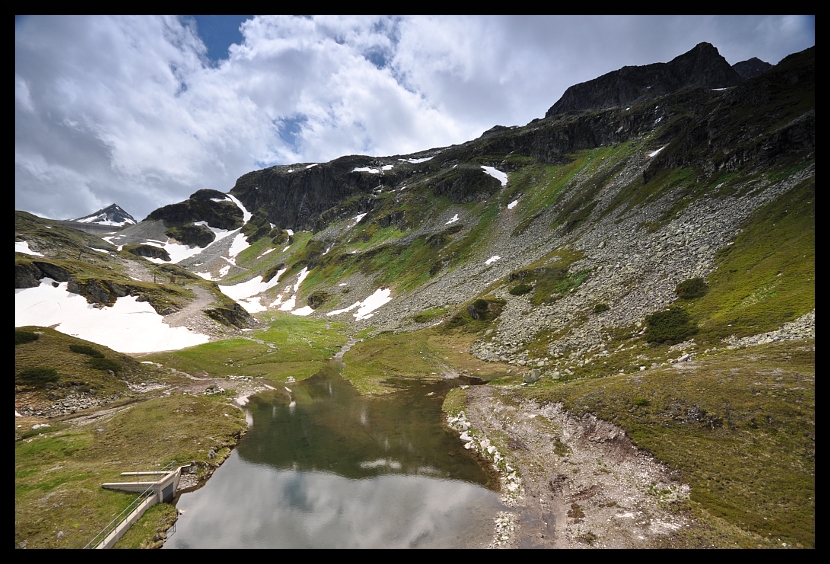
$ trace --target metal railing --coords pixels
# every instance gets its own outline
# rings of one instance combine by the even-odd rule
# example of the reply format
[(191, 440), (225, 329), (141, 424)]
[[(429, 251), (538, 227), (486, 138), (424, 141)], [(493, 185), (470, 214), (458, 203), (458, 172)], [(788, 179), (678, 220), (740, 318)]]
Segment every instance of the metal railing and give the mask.
[[(151, 485), (134, 500), (117, 516), (107, 525), (91, 540), (84, 546), (84, 549), (89, 549), (97, 547), (103, 541), (125, 521), (129, 518), (133, 511), (137, 509), (144, 500), (155, 494), (153, 485)], [(173, 461), (165, 466), (159, 471), (171, 471), (177, 462)]]

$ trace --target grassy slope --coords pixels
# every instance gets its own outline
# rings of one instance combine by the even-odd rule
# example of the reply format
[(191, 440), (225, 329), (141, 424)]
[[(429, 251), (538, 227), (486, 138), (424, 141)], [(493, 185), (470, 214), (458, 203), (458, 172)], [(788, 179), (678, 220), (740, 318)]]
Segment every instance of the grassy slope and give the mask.
[(299, 380), (309, 377), (318, 371), (328, 359), (332, 357), (346, 341), (341, 325), (320, 320), (301, 317), (279, 312), (259, 313), (259, 319), (266, 322), (268, 329), (252, 331), (250, 338), (240, 338), (213, 342), (173, 352), (157, 353), (142, 357), (191, 374), (203, 371), (213, 376), (241, 375), (265, 378), (273, 382), (284, 382), (289, 376)]
[[(814, 546), (815, 522), (814, 499), (814, 342), (772, 344), (739, 351), (713, 351), (680, 368), (666, 366), (640, 372), (638, 366), (664, 362), (670, 354), (667, 346), (649, 346), (637, 334), (640, 328), (628, 327), (609, 332), (611, 355), (596, 363), (589, 363), (558, 383), (544, 381), (521, 392), (540, 401), (561, 401), (576, 413), (593, 412), (624, 427), (637, 444), (679, 470), (692, 487), (692, 509), (715, 529), (713, 540), (721, 545), (766, 546), (780, 537), (790, 544)], [(16, 544), (27, 538), (30, 546), (75, 546), (86, 533), (87, 520), (97, 522), (126, 504), (124, 494), (100, 491), (100, 481), (112, 480), (119, 471), (182, 456), (201, 460), (206, 450), (199, 437), (227, 437), (231, 427), (199, 429), (196, 425), (230, 423), (219, 412), (227, 409), (219, 399), (173, 397), (140, 404), (104, 423), (104, 431), (55, 427), (42, 436), (23, 435), (16, 442)], [(464, 232), (435, 245), (422, 236), (406, 247), (393, 244), (410, 231), (376, 225), (371, 216), (351, 232), (346, 246), (332, 251), (308, 277), (302, 292), (359, 271), (377, 273), (382, 283), (396, 283), (402, 292), (427, 280), (429, 267), (439, 262), (450, 268), (469, 259), (488, 237), (499, 207), (521, 195), (519, 233), (566, 193), (568, 199), (551, 227), (590, 218), (593, 198), (621, 161), (643, 145), (637, 142), (577, 152), (566, 166), (544, 166), (527, 158), (511, 176), (508, 187), (487, 202), (462, 204), (474, 220)], [(743, 336), (770, 330), (815, 308), (815, 186), (810, 180), (756, 213), (734, 243), (719, 253), (707, 296), (683, 303), (701, 329), (696, 340), (714, 345), (727, 335)], [(252, 339), (236, 339), (148, 357), (188, 373), (204, 370), (214, 376), (239, 375), (261, 376), (276, 382), (309, 377), (346, 341), (341, 330), (322, 321), (276, 313), (265, 315), (270, 328), (251, 333)], [(432, 378), (453, 371), (511, 384), (519, 378), (509, 367), (480, 362), (463, 351), (492, 324), (467, 322), (455, 330), (426, 330), (402, 335), (382, 334), (356, 345), (346, 354), (344, 375), (363, 393), (390, 393), (383, 380), (391, 377)], [(663, 171), (643, 185), (638, 179), (620, 192), (609, 209), (651, 201), (676, 189), (690, 197), (677, 199), (680, 206), (710, 190), (712, 183), (693, 181), (693, 170), (687, 168)], [(312, 234), (298, 233), (290, 250), (260, 255), (271, 245), (264, 239), (240, 254), (238, 264), (257, 269), (287, 261), (290, 274), (298, 272)], [(404, 202), (388, 200), (388, 211), (439, 213), (449, 204), (435, 197), (427, 208), (404, 192)], [(712, 177), (724, 193), (745, 190), (749, 180), (738, 175)], [(149, 444), (147, 460), (133, 460), (134, 444)], [(555, 334), (543, 334), (535, 345), (540, 357)], [(82, 510), (74, 505), (78, 492), (89, 494), (90, 505)], [(153, 532), (152, 522), (168, 518), (163, 508), (143, 522)], [(137, 530), (125, 546), (139, 546), (148, 536)], [(538, 299), (559, 290), (552, 279)], [(588, 192), (579, 195), (568, 189), (582, 182)], [(171, 444), (156, 439), (169, 436), (169, 428), (177, 428)], [(667, 222), (680, 209), (675, 206), (659, 222)], [(427, 312), (427, 317), (453, 313), (441, 309)], [(61, 523), (61, 539), (48, 523)], [(455, 393), (450, 402), (455, 410), (461, 402)], [(82, 524), (76, 515), (85, 511), (90, 515)], [(689, 546), (699, 546), (702, 541), (689, 538)], [(241, 274), (229, 281), (240, 281), (250, 274)], [(95, 265), (95, 276), (107, 275)]]
[(179, 464), (186, 464), (193, 460), (205, 462), (208, 448), (217, 447), (219, 460), (225, 457), (246, 425), (241, 411), (227, 405), (223, 398), (215, 398), (172, 395), (136, 404), (110, 417), (104, 417), (83, 426), (56, 424), (40, 433), (22, 437), (15, 442), (15, 546), (19, 548), (23, 542), (27, 548), (81, 548), (90, 540), (135, 498), (135, 494), (101, 489), (101, 483), (121, 480), (120, 472), (153, 469), (174, 460)]
[(692, 486), (691, 499), (699, 517), (715, 516), (739, 528), (770, 539), (814, 548), (815, 542), (815, 341), (778, 343), (731, 351), (717, 351), (690, 363), (628, 375), (583, 380), (557, 385), (542, 384), (523, 390), (524, 395), (540, 401), (562, 402), (566, 409), (578, 415), (590, 412), (624, 427), (637, 445), (681, 472), (682, 479)]

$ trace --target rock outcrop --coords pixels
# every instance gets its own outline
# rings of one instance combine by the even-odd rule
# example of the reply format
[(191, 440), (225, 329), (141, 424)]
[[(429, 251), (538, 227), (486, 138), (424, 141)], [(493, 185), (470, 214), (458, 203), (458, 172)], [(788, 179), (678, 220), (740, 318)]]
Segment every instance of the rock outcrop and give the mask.
[(756, 57), (734, 64), (733, 68), (737, 73), (746, 79), (749, 79), (759, 75), (773, 67), (773, 65), (767, 62), (761, 60)]
[(711, 44), (704, 42), (667, 63), (658, 63), (642, 66), (627, 66), (590, 81), (571, 86), (563, 95), (548, 111), (545, 116), (547, 118), (573, 111), (595, 110), (624, 105), (630, 105), (645, 101), (652, 100), (691, 86), (710, 88), (721, 88), (735, 86), (745, 79), (736, 72)]

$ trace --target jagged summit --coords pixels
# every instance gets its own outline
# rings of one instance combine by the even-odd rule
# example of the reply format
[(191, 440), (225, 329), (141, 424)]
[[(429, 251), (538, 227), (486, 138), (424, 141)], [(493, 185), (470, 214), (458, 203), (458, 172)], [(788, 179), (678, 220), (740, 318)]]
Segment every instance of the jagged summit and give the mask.
[(571, 86), (555, 104), (546, 112), (546, 118), (572, 111), (595, 110), (652, 100), (690, 86), (718, 88), (735, 86), (745, 80), (719, 53), (713, 45), (704, 42), (667, 63), (656, 63), (643, 66), (627, 66), (599, 77), (593, 80)]
[(768, 70), (774, 66), (767, 62), (761, 60), (754, 56), (753, 58), (737, 63), (732, 67), (737, 73), (746, 79), (753, 78)]
[(72, 220), (80, 223), (94, 224), (119, 227), (136, 224), (136, 220), (128, 213), (115, 203), (109, 206), (86, 216)]

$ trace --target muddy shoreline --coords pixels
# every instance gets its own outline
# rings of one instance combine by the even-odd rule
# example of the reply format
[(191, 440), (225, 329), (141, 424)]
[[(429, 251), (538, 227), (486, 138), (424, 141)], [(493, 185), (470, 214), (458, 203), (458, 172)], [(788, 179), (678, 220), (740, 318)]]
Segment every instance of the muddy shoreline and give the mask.
[[(566, 412), (557, 404), (541, 405), (519, 398), (515, 390), (473, 386), (467, 390), (465, 415), (474, 447), (481, 451), (482, 440), (503, 460), (490, 459), (502, 477), (503, 499), (512, 509), (496, 519), (496, 535), (491, 547), (510, 548), (644, 548), (666, 545), (676, 531), (691, 526), (691, 518), (681, 509), (689, 495), (689, 486), (679, 482), (670, 469), (636, 447), (621, 428), (590, 415), (578, 418)], [(451, 423), (464, 441), (464, 431)]]

